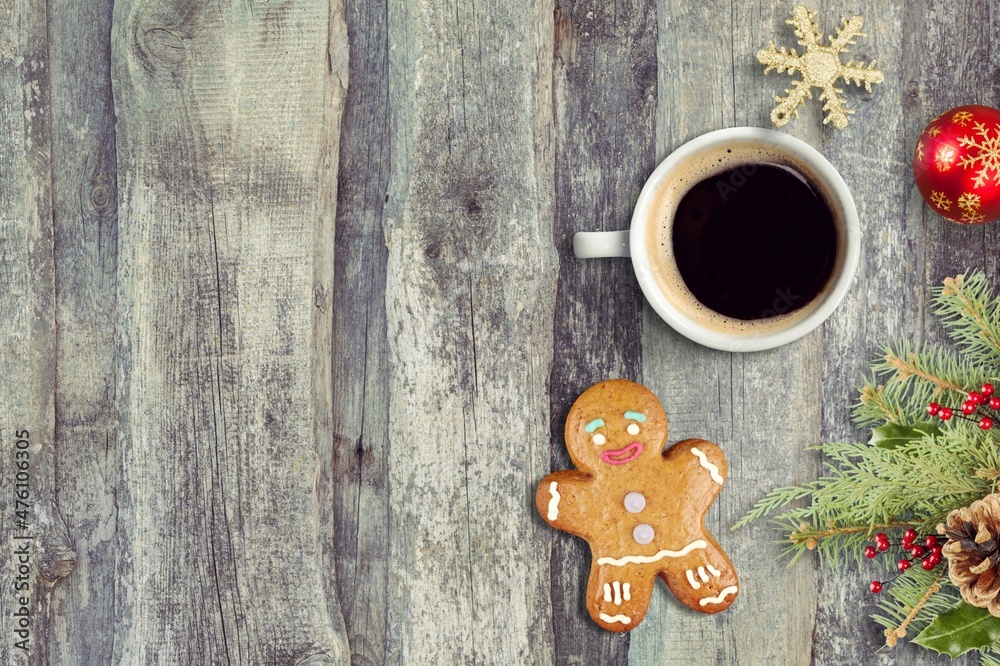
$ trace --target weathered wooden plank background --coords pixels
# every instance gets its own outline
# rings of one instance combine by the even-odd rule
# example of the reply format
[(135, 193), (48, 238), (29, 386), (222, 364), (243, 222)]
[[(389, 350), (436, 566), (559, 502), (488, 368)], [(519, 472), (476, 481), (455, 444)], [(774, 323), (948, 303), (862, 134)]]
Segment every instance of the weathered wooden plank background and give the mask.
[[(921, 128), (942, 109), (964, 103), (1000, 104), (1000, 13), (996, 2), (808, 2), (828, 33), (844, 14), (863, 13), (867, 32), (851, 53), (878, 60), (887, 78), (871, 92), (848, 91), (855, 113), (846, 131), (823, 126), (815, 99), (785, 130), (826, 153), (853, 191), (866, 238), (858, 278), (847, 300), (822, 329), (780, 350), (740, 355), (703, 349), (674, 334), (645, 306), (627, 261), (578, 261), (570, 250), (574, 231), (625, 228), (643, 179), (668, 152), (705, 131), (735, 125), (764, 126), (787, 77), (764, 74), (753, 55), (771, 40), (792, 47), (791, 2), (649, 0), (440, 2), (341, 0), (251, 0), (225, 4), (180, 0), (0, 0), (0, 441), (4, 487), (0, 659), (3, 663), (502, 664), (927, 663), (929, 656), (906, 647), (877, 653), (882, 633), (866, 619), (868, 572), (834, 575), (806, 561), (787, 569), (765, 526), (729, 533), (728, 526), (770, 487), (815, 477), (821, 462), (803, 448), (822, 439), (857, 437), (847, 417), (854, 386), (879, 344), (891, 336), (941, 337), (926, 311), (927, 286), (970, 266), (997, 273), (996, 227), (960, 228), (929, 213), (912, 182), (908, 159)], [(742, 575), (740, 601), (719, 617), (689, 613), (660, 585), (645, 622), (629, 635), (603, 633), (586, 617), (583, 596), (589, 554), (583, 542), (546, 528), (533, 512), (533, 486), (547, 471), (569, 465), (560, 432), (570, 404), (592, 382), (617, 375), (645, 382), (661, 397), (671, 418), (671, 440), (706, 436), (726, 450), (732, 476), (708, 518)], [(13, 498), (17, 432), (30, 431), (31, 540), (19, 540)], [(31, 545), (30, 653), (16, 648), (15, 547)]]

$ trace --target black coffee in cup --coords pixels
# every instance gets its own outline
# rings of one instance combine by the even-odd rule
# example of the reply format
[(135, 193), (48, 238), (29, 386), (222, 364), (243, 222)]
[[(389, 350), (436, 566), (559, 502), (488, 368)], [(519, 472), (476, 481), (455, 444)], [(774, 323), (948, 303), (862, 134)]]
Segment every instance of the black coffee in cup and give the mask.
[(649, 203), (650, 223), (646, 230), (650, 273), (674, 308), (709, 329), (723, 334), (762, 335), (785, 329), (813, 312), (830, 292), (844, 262), (846, 242), (844, 212), (807, 163), (777, 147), (760, 142), (746, 141), (717, 146), (688, 158), (659, 184)]
[(698, 182), (681, 198), (674, 216), (672, 234), (673, 252), (679, 272), (688, 289), (699, 302), (721, 315), (740, 320), (757, 320), (789, 313), (813, 301), (831, 279), (837, 254), (837, 230), (833, 214), (820, 191), (799, 171), (785, 164), (763, 162), (745, 164), (727, 169)]

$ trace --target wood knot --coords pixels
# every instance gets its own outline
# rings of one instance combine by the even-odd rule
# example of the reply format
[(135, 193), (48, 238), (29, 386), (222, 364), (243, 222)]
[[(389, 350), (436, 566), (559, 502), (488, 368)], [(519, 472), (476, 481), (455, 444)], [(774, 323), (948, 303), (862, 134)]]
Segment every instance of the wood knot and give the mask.
[(466, 217), (475, 221), (482, 219), (482, 206), (474, 199), (467, 202), (466, 207)]
[(324, 649), (315, 645), (313, 645), (301, 651), (294, 657), (293, 666), (333, 666), (336, 662), (330, 654)]
[(432, 259), (436, 259), (440, 256), (441, 250), (439, 245), (435, 244), (430, 244), (425, 248), (424, 253), (427, 258)]
[(110, 180), (107, 175), (102, 171), (94, 178), (91, 189), (90, 196), (90, 203), (97, 212), (102, 213), (108, 210), (111, 206), (113, 197)]
[(172, 67), (183, 61), (186, 56), (185, 36), (178, 31), (164, 27), (159, 27), (146, 28), (137, 21), (134, 32), (134, 48), (135, 54), (146, 71), (153, 74), (157, 68), (157, 64), (165, 64)]

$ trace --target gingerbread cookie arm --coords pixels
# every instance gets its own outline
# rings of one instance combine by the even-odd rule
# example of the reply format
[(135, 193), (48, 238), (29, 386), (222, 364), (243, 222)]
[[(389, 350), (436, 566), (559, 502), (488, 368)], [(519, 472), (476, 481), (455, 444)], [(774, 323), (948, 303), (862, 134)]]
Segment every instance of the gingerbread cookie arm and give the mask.
[(688, 439), (675, 444), (665, 451), (663, 455), (664, 462), (671, 476), (683, 478), (687, 489), (687, 499), (690, 514), (702, 517), (719, 493), (727, 477), (728, 469), (724, 455), (719, 447), (713, 443), (702, 439)]
[(539, 513), (546, 522), (556, 528), (584, 538), (589, 538), (593, 520), (585, 517), (592, 479), (588, 474), (571, 470), (564, 470), (549, 474), (540, 483), (536, 492), (536, 507)]
[(629, 631), (639, 624), (646, 614), (652, 597), (657, 569), (656, 565), (642, 565), (630, 564), (619, 566), (598, 563), (597, 553), (592, 553), (593, 558), (587, 592), (587, 609), (593, 620), (604, 629), (617, 632)]

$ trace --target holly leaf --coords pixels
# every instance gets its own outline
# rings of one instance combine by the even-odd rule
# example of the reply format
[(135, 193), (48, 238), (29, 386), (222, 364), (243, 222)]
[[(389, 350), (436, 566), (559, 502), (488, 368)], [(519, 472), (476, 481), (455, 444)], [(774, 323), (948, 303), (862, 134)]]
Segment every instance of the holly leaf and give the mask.
[(975, 607), (965, 602), (960, 602), (950, 609), (938, 615), (912, 642), (942, 654), (946, 654), (954, 658), (974, 649), (983, 650), (1000, 640), (1000, 619), (991, 615), (987, 609)]
[(872, 438), (868, 441), (870, 445), (885, 449), (893, 449), (898, 446), (929, 435), (941, 435), (941, 430), (936, 424), (928, 423), (919, 423), (908, 426), (888, 423), (872, 430)]

